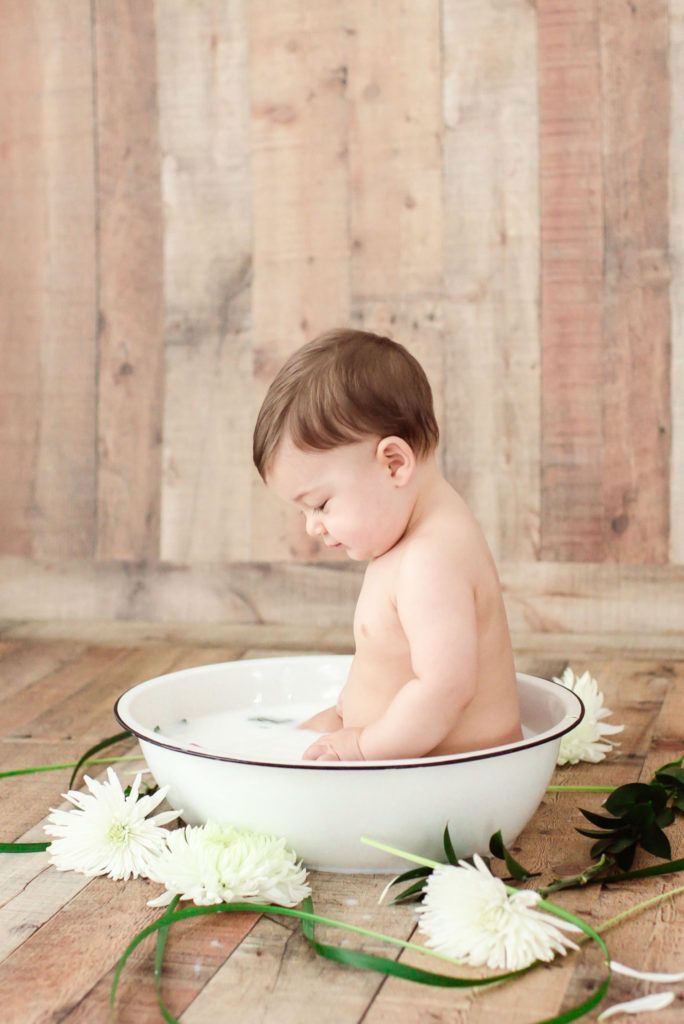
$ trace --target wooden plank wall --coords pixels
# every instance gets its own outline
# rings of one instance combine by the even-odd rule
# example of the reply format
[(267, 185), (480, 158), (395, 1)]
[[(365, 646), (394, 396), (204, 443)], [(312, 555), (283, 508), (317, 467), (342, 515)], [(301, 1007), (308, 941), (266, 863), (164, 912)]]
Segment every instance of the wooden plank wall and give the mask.
[[(513, 619), (524, 627), (573, 632), (582, 628), (589, 597), (611, 592), (600, 621), (614, 633), (634, 629), (645, 587), (663, 592), (644, 617), (650, 631), (675, 632), (684, 570), (684, 0), (537, 0), (427, 0), (419, 5), (335, 0), (140, 2), (133, 0), (6, 0), (0, 7), (0, 194), (0, 313), (0, 618), (173, 618), (191, 621), (347, 621), (363, 569), (306, 536), (300, 514), (283, 507), (264, 487), (251, 463), (251, 429), (268, 384), (289, 354), (320, 331), (344, 324), (391, 334), (417, 355), (431, 380), (442, 437), (439, 452), (445, 475), (472, 505), (499, 565)], [(555, 615), (543, 608), (544, 590), (564, 597)]]

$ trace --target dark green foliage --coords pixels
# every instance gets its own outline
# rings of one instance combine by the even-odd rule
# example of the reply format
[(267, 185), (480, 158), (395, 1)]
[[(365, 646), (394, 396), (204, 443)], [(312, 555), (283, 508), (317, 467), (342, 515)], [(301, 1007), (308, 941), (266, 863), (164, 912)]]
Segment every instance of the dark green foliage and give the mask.
[(504, 860), (511, 878), (518, 881), (524, 881), (534, 877), (538, 877), (540, 873), (530, 871), (517, 862), (510, 853), (503, 842), (501, 831), (499, 829), (490, 839), (489, 847), (490, 851), (494, 857)]
[(630, 783), (616, 788), (602, 805), (608, 815), (580, 809), (584, 816), (596, 829), (576, 829), (581, 834), (595, 840), (590, 852), (592, 859), (603, 857), (623, 870), (629, 870), (639, 846), (652, 855), (669, 860), (672, 856), (669, 840), (663, 830), (673, 823), (676, 812), (684, 810), (684, 772), (681, 758), (658, 769), (650, 783)]

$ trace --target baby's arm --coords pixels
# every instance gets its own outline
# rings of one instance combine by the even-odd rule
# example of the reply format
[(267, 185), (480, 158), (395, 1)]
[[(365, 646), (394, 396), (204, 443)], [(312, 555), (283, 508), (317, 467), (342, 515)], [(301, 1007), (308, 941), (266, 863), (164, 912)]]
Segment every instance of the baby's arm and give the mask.
[(343, 728), (342, 697), (344, 686), (338, 696), (336, 705), (325, 709), (304, 722), (300, 723), (297, 727), (299, 729), (310, 729), (322, 732), (330, 732), (339, 730)]
[(308, 729), (324, 733), (338, 730), (343, 727), (342, 717), (338, 713), (336, 707), (331, 706), (317, 713), (307, 720), (301, 723), (296, 727), (299, 729)]
[(419, 757), (429, 752), (451, 731), (463, 710), (474, 697), (477, 677), (477, 626), (474, 588), (463, 568), (455, 557), (450, 557), (435, 548), (414, 542), (414, 547), (406, 552), (400, 568), (397, 586), (397, 612), (408, 642), (414, 676), (401, 689), (381, 717), (361, 730), (358, 741), (364, 760), (374, 760)]

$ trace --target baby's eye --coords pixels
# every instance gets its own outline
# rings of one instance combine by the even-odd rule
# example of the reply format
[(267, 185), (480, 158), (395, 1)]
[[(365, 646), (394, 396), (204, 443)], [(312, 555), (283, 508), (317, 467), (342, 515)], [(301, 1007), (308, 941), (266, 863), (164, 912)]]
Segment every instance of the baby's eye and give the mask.
[(327, 500), (324, 502), (319, 506), (314, 508), (313, 511), (318, 512), (323, 511), (328, 502)]

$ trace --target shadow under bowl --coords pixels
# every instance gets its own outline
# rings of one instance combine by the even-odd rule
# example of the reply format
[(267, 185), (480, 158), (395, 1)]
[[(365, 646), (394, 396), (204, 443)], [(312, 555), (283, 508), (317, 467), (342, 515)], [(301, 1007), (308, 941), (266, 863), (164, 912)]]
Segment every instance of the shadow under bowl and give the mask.
[(325, 654), (233, 661), (181, 670), (141, 682), (119, 696), (113, 712), (123, 727), (138, 737), (144, 757), (158, 785), (171, 785), (166, 799), (188, 825), (204, 824), (209, 819), (284, 837), (307, 868), (335, 872), (400, 872), (409, 868), (406, 861), (360, 842), (361, 835), (436, 861), (444, 862), (443, 834), (447, 824), (457, 857), (488, 852), (489, 837), (500, 828), (506, 845), (514, 841), (537, 810), (556, 765), (561, 738), (581, 721), (585, 711), (579, 696), (559, 683), (517, 672), (524, 740), (468, 753), (388, 761), (275, 763), (196, 751), (155, 732), (155, 723), (263, 706), (314, 701), (320, 708), (334, 704), (349, 672), (352, 656)]

